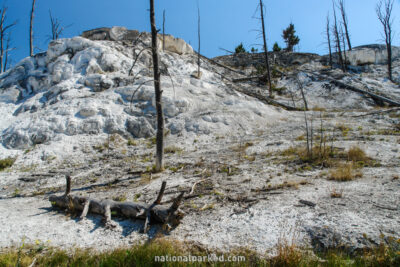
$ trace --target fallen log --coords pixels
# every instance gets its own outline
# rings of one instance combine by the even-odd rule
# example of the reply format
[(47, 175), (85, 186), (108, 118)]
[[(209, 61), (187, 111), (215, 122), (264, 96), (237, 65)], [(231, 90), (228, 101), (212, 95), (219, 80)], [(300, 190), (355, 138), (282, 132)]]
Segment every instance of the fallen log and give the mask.
[(253, 92), (246, 90), (234, 84), (231, 84), (234, 90), (255, 98), (267, 104), (272, 105), (279, 106), (287, 110), (292, 111), (303, 111), (304, 109), (294, 107), (284, 104), (266, 96)]
[(111, 221), (111, 213), (131, 219), (144, 219), (145, 221), (143, 232), (147, 233), (149, 223), (158, 223), (165, 224), (172, 228), (178, 225), (183, 217), (183, 213), (178, 210), (182, 200), (184, 193), (180, 193), (172, 202), (172, 205), (168, 206), (164, 204), (161, 206), (161, 202), (166, 186), (166, 181), (163, 182), (157, 198), (152, 204), (127, 202), (119, 202), (107, 199), (103, 200), (98, 200), (87, 197), (77, 196), (71, 195), (71, 177), (66, 174), (66, 192), (63, 196), (52, 195), (48, 198), (53, 207), (64, 208), (71, 212), (81, 211), (80, 219), (84, 219), (88, 213), (93, 213), (103, 215), (106, 228), (112, 228), (116, 226), (114, 222)]
[(376, 103), (388, 103), (389, 105), (396, 106), (400, 106), (400, 103), (391, 99), (372, 93), (356, 87), (349, 85), (329, 77), (312, 72), (313, 75), (315, 75), (321, 79), (325, 79), (330, 81), (333, 84), (342, 88), (362, 94), (372, 98)]

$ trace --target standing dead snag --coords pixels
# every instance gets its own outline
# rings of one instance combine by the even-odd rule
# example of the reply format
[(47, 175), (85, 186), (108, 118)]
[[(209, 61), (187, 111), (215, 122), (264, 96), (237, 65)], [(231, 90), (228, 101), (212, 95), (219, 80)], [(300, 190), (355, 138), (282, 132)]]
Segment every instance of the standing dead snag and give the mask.
[(201, 78), (200, 65), (201, 63), (200, 58), (201, 50), (200, 52), (201, 48), (201, 43), (200, 26), (200, 9), (198, 5), (198, 65), (197, 78), (199, 79)]
[(54, 207), (63, 208), (73, 212), (82, 211), (80, 218), (82, 219), (86, 217), (88, 213), (93, 213), (103, 215), (103, 219), (106, 227), (110, 228), (115, 227), (115, 223), (111, 219), (111, 214), (115, 213), (120, 216), (133, 219), (144, 219), (145, 221), (143, 232), (147, 232), (149, 223), (159, 223), (168, 225), (170, 227), (174, 227), (178, 225), (183, 217), (183, 213), (177, 210), (179, 207), (183, 198), (184, 192), (180, 193), (173, 201), (172, 206), (162, 205), (161, 202), (166, 186), (166, 181), (163, 182), (156, 200), (152, 204), (127, 202), (119, 202), (106, 199), (104, 200), (98, 200), (86, 197), (71, 195), (71, 178), (68, 174), (66, 177), (66, 192), (63, 196), (50, 195), (49, 200)]
[(330, 30), (330, 26), (329, 13), (327, 16), (326, 26), (326, 30), (327, 40), (329, 52), (329, 64), (332, 69), (333, 64), (332, 59), (332, 54), (331, 43)]
[(335, 40), (336, 48), (337, 56), (338, 54), (339, 63), (341, 67), (343, 72), (347, 72), (346, 71), (342, 54), (341, 41), (338, 24), (337, 22), (336, 11), (335, 3), (333, 0), (333, 6), (334, 22), (333, 31)]
[(162, 107), (162, 94), (160, 77), (159, 62), (159, 57), (157, 49), (157, 31), (155, 21), (155, 17), (154, 0), (150, 0), (150, 20), (151, 24), (152, 46), (153, 64), (154, 78), (155, 96), (155, 100), (157, 115), (157, 123), (156, 146), (156, 162), (155, 171), (158, 172), (162, 171), (164, 168), (163, 162), (164, 144), (163, 140), (164, 134), (164, 119)]
[(339, 9), (341, 13), (343, 26), (344, 28), (346, 38), (349, 50), (350, 50), (351, 52), (352, 48), (350, 40), (350, 37), (348, 29), (348, 19), (345, 10), (344, 4), (344, 0), (339, 0)]
[(384, 34), (386, 47), (387, 51), (388, 69), (389, 80), (393, 81), (392, 76), (392, 48), (391, 46), (393, 37), (392, 34), (392, 28), (393, 20), (391, 17), (394, 2), (392, 1), (394, 0), (380, 0), (376, 7), (376, 11), (378, 18), (382, 25), (384, 30)]
[(34, 53), (33, 38), (33, 25), (34, 15), (36, 0), (32, 0), (32, 7), (30, 15), (30, 29), (29, 34), (30, 34), (29, 38), (30, 46), (30, 56), (32, 57)]
[(267, 45), (266, 38), (266, 34), (264, 20), (264, 9), (263, 11), (264, 6), (262, 0), (260, 0), (260, 7), (261, 19), (262, 29), (263, 39), (263, 43), (265, 58), (266, 63), (268, 80), (269, 92), (269, 96), (272, 97), (272, 88), (271, 79), (269, 62)]
[[(7, 9), (7, 7), (4, 7), (4, 8), (0, 10), (0, 59), (0, 73), (4, 72), (6, 69), (8, 58), (8, 53), (10, 50), (10, 33), (8, 33), (7, 42), (6, 48), (4, 50), (4, 39), (7, 33), (7, 30), (16, 25), (16, 21), (8, 25), (5, 25)], [(5, 55), (5, 60), (4, 58)]]

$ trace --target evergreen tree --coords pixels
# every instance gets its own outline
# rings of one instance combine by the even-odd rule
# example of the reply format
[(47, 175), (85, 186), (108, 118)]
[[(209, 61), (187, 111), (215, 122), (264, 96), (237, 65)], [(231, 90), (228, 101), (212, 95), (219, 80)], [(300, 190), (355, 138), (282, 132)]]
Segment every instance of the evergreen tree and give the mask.
[(281, 47), (279, 46), (277, 42), (275, 42), (273, 46), (273, 52), (277, 52), (281, 51)]
[(240, 43), (235, 49), (235, 54), (243, 53), (247, 52), (246, 51), (242, 43)]
[(294, 46), (298, 44), (300, 40), (298, 36), (295, 35), (296, 32), (292, 23), (290, 23), (290, 24), (283, 32), (282, 36), (285, 41), (287, 45), (286, 51), (293, 52), (293, 50)]

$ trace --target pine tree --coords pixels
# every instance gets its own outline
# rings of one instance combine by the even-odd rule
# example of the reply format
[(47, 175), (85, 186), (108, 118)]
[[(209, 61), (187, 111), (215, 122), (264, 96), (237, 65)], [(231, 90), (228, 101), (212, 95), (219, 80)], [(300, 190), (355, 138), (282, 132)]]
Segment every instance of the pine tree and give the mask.
[(273, 46), (273, 51), (275, 52), (277, 52), (281, 51), (281, 47), (279, 46), (277, 42), (275, 42)]
[(286, 51), (293, 52), (293, 50), (294, 46), (298, 44), (300, 40), (298, 36), (295, 35), (296, 32), (292, 23), (290, 23), (290, 24), (283, 32), (282, 36), (285, 41), (287, 45)]

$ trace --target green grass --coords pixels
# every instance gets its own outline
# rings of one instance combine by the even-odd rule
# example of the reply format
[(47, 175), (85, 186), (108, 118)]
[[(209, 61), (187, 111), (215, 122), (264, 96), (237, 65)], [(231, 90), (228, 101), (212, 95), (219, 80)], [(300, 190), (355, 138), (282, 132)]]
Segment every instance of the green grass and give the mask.
[[(136, 245), (129, 248), (122, 248), (104, 252), (97, 252), (92, 250), (74, 249), (68, 251), (49, 247), (45, 244), (38, 242), (34, 245), (30, 246), (23, 245), (18, 248), (3, 250), (0, 254), (0, 267), (17, 266), (29, 266), (35, 260), (35, 266), (158, 266), (274, 266), (379, 266), (400, 266), (400, 241), (393, 238), (387, 238), (377, 247), (352, 256), (340, 251), (334, 251), (326, 252), (316, 255), (309, 250), (304, 250), (287, 242), (280, 242), (275, 249), (276, 253), (274, 257), (267, 257), (256, 253), (250, 249), (240, 248), (224, 254), (218, 251), (210, 251), (200, 247), (176, 241), (169, 241), (160, 237), (143, 245)], [(243, 256), (245, 261), (237, 262), (207, 262), (207, 254), (214, 254), (225, 259), (234, 256)], [(162, 262), (162, 256), (174, 257), (184, 259), (189, 256), (196, 257), (197, 261), (181, 262)], [(160, 260), (156, 263), (156, 256)]]
[(1, 159), (0, 160), (0, 171), (2, 171), (7, 168), (11, 167), (14, 163), (16, 159), (17, 158), (7, 157), (9, 158)]

